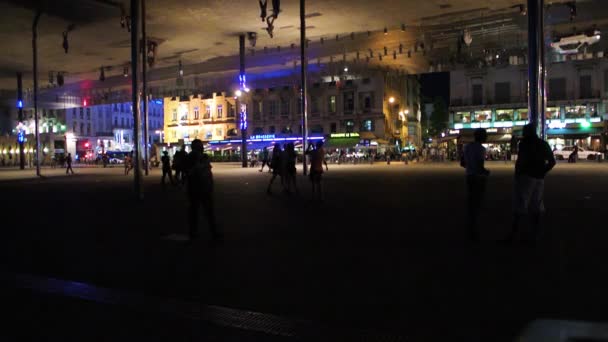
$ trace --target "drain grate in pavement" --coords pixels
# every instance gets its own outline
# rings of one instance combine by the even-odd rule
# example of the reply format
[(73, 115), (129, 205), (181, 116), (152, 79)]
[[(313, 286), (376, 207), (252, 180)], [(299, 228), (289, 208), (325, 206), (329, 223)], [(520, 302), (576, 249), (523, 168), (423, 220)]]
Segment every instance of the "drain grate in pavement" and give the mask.
[(0, 273), (3, 284), (8, 285), (12, 284), (19, 289), (27, 289), (41, 293), (81, 299), (87, 301), (120, 306), (139, 312), (166, 314), (191, 320), (198, 320), (214, 324), (223, 327), (256, 332), (271, 335), (318, 341), (329, 340), (335, 341), (342, 340), (368, 342), (390, 342), (405, 341), (404, 337), (387, 334), (381, 334), (374, 332), (325, 326), (308, 321), (289, 319), (275, 315), (211, 305), (205, 305), (182, 300), (157, 297), (104, 288), (80, 282), (75, 282), (24, 274), (14, 274)]

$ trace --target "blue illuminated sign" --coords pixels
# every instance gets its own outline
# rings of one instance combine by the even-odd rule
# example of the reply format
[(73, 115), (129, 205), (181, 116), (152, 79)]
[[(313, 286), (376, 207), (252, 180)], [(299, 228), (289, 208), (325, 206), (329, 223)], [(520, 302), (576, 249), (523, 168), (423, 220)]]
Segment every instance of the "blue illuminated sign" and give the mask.
[(161, 100), (155, 100), (155, 102), (154, 100), (155, 104), (162, 105), (163, 103), (163, 101)]
[(251, 136), (251, 139), (256, 140), (254, 139), (258, 139), (263, 140), (261, 139), (268, 140), (275, 139), (275, 135), (273, 134), (264, 134), (262, 135), (255, 135)]
[(23, 130), (19, 130), (17, 137), (18, 144), (19, 143), (24, 143), (26, 140), (25, 135), (25, 131)]
[(246, 130), (247, 128), (247, 105), (245, 104), (241, 104), (241, 108), (240, 115), (241, 113), (240, 125), (240, 129), (242, 130)]
[(17, 108), (23, 108), (23, 102), (22, 100), (18, 100), (17, 103)]

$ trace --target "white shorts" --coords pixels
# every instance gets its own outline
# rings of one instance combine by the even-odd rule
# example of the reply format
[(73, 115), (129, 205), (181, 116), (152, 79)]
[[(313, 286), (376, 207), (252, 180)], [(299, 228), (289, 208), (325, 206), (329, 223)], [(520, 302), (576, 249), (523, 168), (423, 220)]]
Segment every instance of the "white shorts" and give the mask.
[(543, 196), (544, 190), (544, 179), (539, 179), (524, 175), (518, 175), (520, 176), (515, 176), (513, 202), (513, 209), (515, 214), (524, 215), (531, 213), (539, 214), (545, 211)]

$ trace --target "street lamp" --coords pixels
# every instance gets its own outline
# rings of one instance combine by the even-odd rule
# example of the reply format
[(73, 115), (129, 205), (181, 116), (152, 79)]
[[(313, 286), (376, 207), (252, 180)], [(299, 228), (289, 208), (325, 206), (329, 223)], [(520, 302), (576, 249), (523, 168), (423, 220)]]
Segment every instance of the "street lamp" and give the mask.
[(389, 103), (393, 104), (395, 102), (395, 98), (391, 96), (389, 99)]

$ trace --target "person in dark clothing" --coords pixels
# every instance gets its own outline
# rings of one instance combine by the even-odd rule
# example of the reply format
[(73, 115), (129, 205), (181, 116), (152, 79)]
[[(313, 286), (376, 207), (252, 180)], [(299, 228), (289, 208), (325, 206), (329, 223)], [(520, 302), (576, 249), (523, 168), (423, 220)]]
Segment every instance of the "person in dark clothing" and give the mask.
[(284, 171), (283, 169), (284, 177), (284, 181), (285, 189), (287, 193), (291, 193), (292, 189), (297, 195), (298, 191), (296, 181), (296, 170), (297, 154), (293, 143), (288, 143), (285, 148)]
[(514, 210), (512, 230), (506, 241), (512, 241), (518, 233), (521, 217), (529, 214), (531, 223), (533, 227), (532, 232), (533, 240), (539, 240), (541, 231), (541, 217), (545, 210), (543, 198), (544, 186), (544, 179), (546, 175), (556, 164), (555, 158), (550, 146), (547, 142), (539, 138), (536, 133), (535, 128), (531, 123), (523, 127), (523, 138), (519, 144), (518, 152), (518, 156), (515, 167), (515, 181), (513, 201)]
[(467, 198), (467, 212), (469, 236), (475, 242), (479, 240), (479, 231), (478, 220), (485, 193), (487, 178), (490, 172), (484, 166), (486, 150), (482, 144), (487, 140), (487, 134), (485, 129), (480, 128), (474, 131), (474, 142), (467, 144), (464, 148), (461, 164), (466, 170)]
[(161, 157), (162, 169), (162, 177), (161, 182), (164, 187), (165, 183), (165, 179), (167, 175), (169, 179), (169, 181), (174, 185), (174, 181), (172, 173), (171, 166), (170, 158), (168, 154), (168, 151), (163, 151), (163, 156)]
[(184, 176), (185, 171), (187, 154), (186, 151), (186, 146), (182, 144), (182, 148), (174, 154), (173, 161), (174, 165), (173, 166), (175, 170), (175, 181), (179, 184), (184, 184), (185, 180), (185, 174)]
[(196, 138), (192, 143), (192, 151), (187, 156), (185, 160), (185, 166), (187, 193), (189, 201), (189, 237), (192, 240), (198, 237), (198, 228), (199, 210), (202, 207), (207, 218), (208, 224), (214, 240), (222, 238), (217, 229), (214, 210), (213, 189), (213, 177), (211, 169), (212, 168), (209, 157), (204, 153), (203, 146), (203, 142)]
[(269, 152), (267, 147), (264, 147), (262, 153), (262, 166), (259, 172), (263, 172), (264, 166), (268, 165), (269, 172), (271, 171), (270, 167), (269, 158)]
[(267, 188), (267, 194), (270, 195), (271, 193), (271, 187), (273, 183), (277, 176), (281, 176), (281, 183), (284, 187), (284, 184), (282, 162), (281, 158), (282, 154), (280, 143), (276, 143), (273, 149), (272, 156), (271, 164), (270, 165), (272, 169), (273, 173), (272, 177)]
[(67, 164), (66, 170), (66, 174), (69, 174), (70, 171), (72, 175), (74, 172), (72, 168), (72, 158), (71, 153), (68, 153), (67, 157), (66, 158), (66, 166)]

